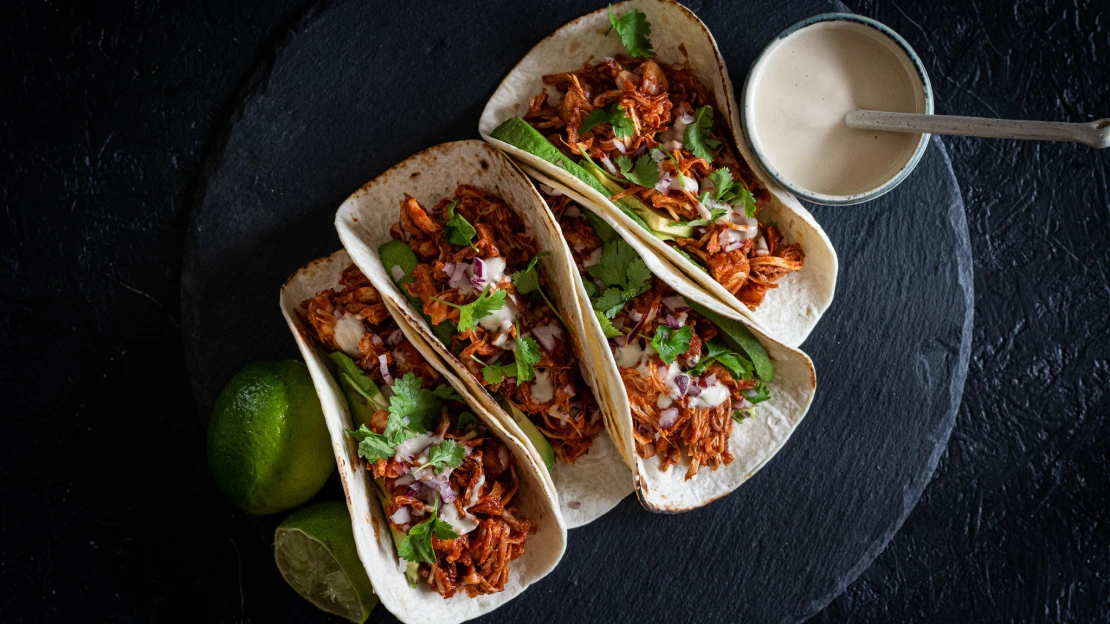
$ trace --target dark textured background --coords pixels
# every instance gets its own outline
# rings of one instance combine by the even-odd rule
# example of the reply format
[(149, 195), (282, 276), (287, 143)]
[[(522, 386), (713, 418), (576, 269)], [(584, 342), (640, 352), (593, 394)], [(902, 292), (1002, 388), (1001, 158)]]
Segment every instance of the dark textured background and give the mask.
[[(170, 620), (195, 611), (230, 618), (244, 612), (243, 596), (262, 596), (280, 584), (274, 569), (255, 553), (242, 557), (234, 540), (210, 545), (209, 522), (249, 532), (245, 519), (222, 506), (195, 451), (202, 439), (198, 423), (179, 417), (193, 406), (180, 356), (178, 283), (184, 225), (200, 164), (243, 79), (306, 6), (292, 1), (265, 7), (139, 4), (71, 10), (38, 3), (3, 9), (2, 81), (0, 262), (2, 317), (4, 424), (0, 477), (0, 619), (34, 621), (83, 614), (97, 620)], [(975, 262), (976, 324), (971, 372), (957, 425), (934, 481), (883, 556), (818, 618), (834, 621), (1038, 620), (1103, 621), (1110, 617), (1110, 446), (1107, 422), (1110, 231), (1109, 155), (1081, 147), (949, 139), (947, 143), (966, 201)], [(995, 5), (949, 1), (918, 8), (887, 3), (849, 5), (900, 30), (924, 56), (937, 92), (938, 112), (1083, 120), (1110, 113), (1110, 14), (1105, 4)], [(117, 423), (132, 421), (146, 443), (121, 445)], [(164, 383), (132, 384), (158, 370)]]

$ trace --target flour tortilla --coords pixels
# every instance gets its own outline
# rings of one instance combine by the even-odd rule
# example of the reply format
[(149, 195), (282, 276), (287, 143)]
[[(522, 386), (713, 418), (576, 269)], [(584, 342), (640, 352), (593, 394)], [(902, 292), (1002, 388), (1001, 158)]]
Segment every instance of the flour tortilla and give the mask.
[(351, 518), (357, 550), (381, 603), (400, 620), (409, 624), (456, 623), (476, 618), (501, 606), (549, 573), (561, 559), (566, 547), (566, 530), (552, 484), (522, 438), (514, 436), (480, 406), (465, 384), (437, 358), (426, 342), (400, 319), (395, 309), (388, 309), (413, 345), (460, 395), (476, 415), (516, 456), (520, 489), (513, 501), (538, 530), (528, 537), (524, 554), (511, 563), (509, 579), (503, 592), (470, 598), (463, 591), (448, 600), (434, 592), (423, 582), (413, 589), (407, 583), (379, 497), (379, 491), (357, 457), (357, 443), (344, 432), (354, 428), (346, 399), (333, 374), (333, 368), (326, 351), (316, 343), (307, 341), (299, 330), (301, 303), (327, 289), (340, 287), (340, 275), (352, 261), (344, 250), (309, 263), (288, 279), (281, 289), (280, 302), (282, 313), (308, 367), (323, 410)]
[(838, 269), (837, 256), (828, 237), (810, 213), (790, 194), (761, 172), (741, 131), (739, 112), (728, 73), (716, 43), (706, 26), (686, 7), (668, 0), (635, 0), (612, 5), (617, 16), (635, 8), (647, 15), (657, 62), (674, 63), (684, 60), (678, 45), (684, 45), (688, 60), (687, 67), (715, 96), (715, 114), (725, 116), (740, 154), (749, 163), (759, 180), (771, 191), (772, 199), (757, 216), (762, 223), (777, 222), (787, 243), (800, 242), (807, 257), (803, 268), (776, 281), (780, 288), (771, 290), (756, 311), (750, 310), (706, 272), (628, 218), (609, 199), (564, 170), (525, 151), (489, 136), (506, 119), (526, 114), (529, 99), (545, 89), (554, 97), (558, 91), (543, 84), (542, 75), (576, 70), (592, 57), (592, 63), (627, 53), (615, 31), (605, 35), (610, 28), (607, 9), (599, 9), (564, 25), (535, 46), (506, 76), (485, 107), (479, 122), (480, 135), (515, 159), (569, 186), (591, 203), (607, 211), (613, 218), (644, 241), (652, 254), (661, 256), (730, 308), (740, 312), (789, 346), (800, 346), (832, 301)]
[[(755, 406), (752, 418), (740, 423), (734, 423), (729, 448), (735, 458), (733, 462), (714, 471), (704, 465), (691, 480), (684, 480), (689, 458), (663, 472), (658, 457), (641, 459), (634, 453), (633, 423), (627, 393), (611, 350), (595, 315), (583, 315), (588, 343), (594, 347), (594, 359), (607, 367), (610, 389), (608, 394), (614, 401), (613, 412), (621, 417), (615, 429), (621, 433), (625, 453), (636, 458), (636, 492), (645, 507), (659, 512), (682, 512), (702, 506), (731, 492), (750, 478), (779, 451), (802, 420), (812, 401), (816, 387), (815, 371), (810, 358), (800, 351), (772, 338), (741, 315), (709, 296), (681, 272), (662, 261), (609, 212), (591, 205), (580, 195), (538, 171), (527, 170), (537, 180), (562, 192), (603, 219), (638, 252), (653, 274), (688, 300), (702, 304), (720, 315), (740, 321), (751, 330), (767, 352), (774, 365), (774, 380), (768, 383), (772, 398)], [(591, 305), (577, 270), (573, 270), (574, 280), (583, 307), (589, 309)]]
[(459, 183), (473, 185), (502, 198), (519, 215), (538, 241), (540, 248), (552, 253), (540, 260), (540, 270), (557, 278), (548, 280), (552, 291), (548, 293), (567, 321), (570, 337), (585, 379), (598, 400), (609, 435), (598, 435), (588, 454), (572, 465), (556, 460), (552, 476), (562, 512), (569, 528), (584, 525), (603, 515), (634, 490), (630, 457), (620, 453), (611, 438), (614, 415), (610, 412), (609, 383), (603, 383), (595, 362), (588, 356), (578, 328), (582, 325), (578, 297), (571, 283), (563, 277), (573, 272), (573, 261), (549, 212), (525, 175), (502, 153), (482, 141), (463, 141), (435, 146), (408, 158), (359, 189), (340, 206), (335, 219), (341, 241), (359, 267), (389, 301), (468, 385), (481, 404), (521, 440), (527, 439), (514, 421), (455, 356), (434, 337), (425, 318), (415, 309), (395, 285), (388, 269), (381, 264), (377, 248), (390, 240), (389, 227), (399, 220), (401, 200), (407, 192), (429, 209), (441, 199), (453, 195)]

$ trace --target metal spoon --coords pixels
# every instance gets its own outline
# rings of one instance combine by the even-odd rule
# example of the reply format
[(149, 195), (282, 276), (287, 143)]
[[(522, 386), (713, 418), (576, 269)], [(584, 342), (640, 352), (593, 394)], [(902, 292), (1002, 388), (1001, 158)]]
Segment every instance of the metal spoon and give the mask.
[(860, 129), (912, 133), (922, 133), (1033, 140), (1069, 141), (1082, 143), (1094, 148), (1110, 148), (1110, 119), (1103, 119), (1085, 123), (1074, 123), (995, 119), (959, 116), (915, 114), (867, 110), (857, 110), (846, 115), (845, 122), (850, 127)]

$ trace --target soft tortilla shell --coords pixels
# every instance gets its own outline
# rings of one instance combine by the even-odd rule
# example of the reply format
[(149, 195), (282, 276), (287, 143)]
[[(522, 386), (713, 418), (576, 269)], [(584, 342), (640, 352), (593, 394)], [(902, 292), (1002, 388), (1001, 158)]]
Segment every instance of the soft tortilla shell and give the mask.
[(634, 0), (612, 6), (617, 15), (634, 8), (644, 12), (651, 25), (651, 40), (658, 60), (673, 63), (683, 58), (678, 46), (684, 45), (688, 68), (714, 93), (716, 114), (725, 116), (741, 156), (752, 165), (757, 178), (771, 191), (772, 199), (760, 214), (760, 222), (777, 222), (787, 241), (801, 243), (807, 257), (803, 270), (782, 277), (757, 310), (750, 310), (709, 275), (623, 214), (608, 198), (560, 168), (518, 148), (490, 137), (490, 132), (507, 119), (525, 114), (530, 98), (546, 88), (552, 95), (556, 92), (542, 83), (543, 75), (575, 70), (592, 56), (593, 62), (626, 53), (616, 33), (605, 34), (610, 28), (607, 9), (599, 9), (566, 24), (535, 46), (506, 76), (485, 107), (479, 123), (480, 135), (516, 159), (570, 187), (594, 205), (602, 208), (643, 241), (649, 249), (683, 271), (704, 290), (747, 317), (790, 346), (800, 346), (832, 301), (838, 269), (837, 255), (823, 229), (795, 197), (767, 178), (756, 164), (742, 131), (734, 92), (724, 61), (709, 30), (693, 13), (680, 4), (667, 0)]
[(545, 471), (521, 440), (511, 434), (483, 409), (464, 383), (440, 362), (426, 343), (400, 319), (394, 309), (389, 310), (411, 342), (472, 408), (475, 413), (516, 456), (521, 488), (513, 501), (539, 530), (528, 538), (524, 554), (511, 564), (510, 577), (503, 592), (471, 598), (462, 592), (446, 600), (422, 583), (416, 588), (409, 587), (403, 574), (377, 489), (368, 472), (361, 467), (356, 444), (345, 432), (353, 427), (346, 399), (336, 381), (326, 352), (316, 344), (306, 341), (298, 328), (300, 303), (329, 288), (337, 288), (342, 270), (352, 262), (344, 250), (309, 263), (288, 279), (281, 289), (280, 302), (282, 313), (308, 367), (323, 410), (351, 518), (357, 550), (373, 586), (383, 605), (400, 620), (409, 624), (458, 623), (481, 616), (508, 602), (551, 571), (562, 557), (566, 546), (566, 529), (551, 485), (543, 476)]
[[(800, 423), (812, 402), (816, 387), (815, 369), (809, 357), (802, 352), (770, 337), (746, 318), (706, 294), (684, 274), (661, 260), (608, 211), (599, 210), (574, 191), (539, 172), (528, 168), (528, 173), (541, 182), (559, 190), (602, 218), (638, 252), (652, 272), (682, 296), (703, 305), (724, 316), (744, 323), (758, 339), (774, 362), (775, 370), (774, 381), (770, 383), (771, 399), (756, 406), (752, 418), (742, 423), (734, 423), (729, 445), (735, 461), (714, 471), (703, 466), (693, 478), (685, 480), (688, 459), (664, 472), (660, 469), (658, 457), (642, 459), (634, 454), (633, 424), (627, 393), (608, 343), (594, 315), (584, 315), (583, 333), (593, 337), (586, 342), (595, 346), (594, 359), (605, 364), (610, 388), (608, 395), (615, 401), (613, 412), (620, 417), (616, 430), (622, 433), (624, 451), (637, 458), (637, 493), (644, 507), (660, 512), (680, 512), (702, 506), (731, 492), (750, 478), (780, 450)], [(573, 270), (583, 307), (590, 306), (578, 272)]]
[(567, 526), (574, 529), (601, 516), (634, 490), (630, 468), (611, 440), (613, 415), (607, 409), (613, 402), (605, 396), (609, 386), (598, 382), (600, 374), (587, 352), (577, 327), (581, 326), (579, 303), (573, 285), (563, 277), (573, 272), (573, 265), (558, 229), (526, 176), (502, 153), (482, 141), (463, 141), (435, 146), (404, 160), (358, 190), (341, 205), (336, 216), (336, 226), (343, 244), (355, 262), (382, 293), (468, 385), (481, 404), (519, 438), (527, 440), (516, 423), (446, 347), (435, 338), (426, 321), (394, 284), (387, 267), (382, 266), (377, 249), (390, 240), (389, 227), (399, 219), (400, 202), (407, 192), (429, 209), (442, 198), (453, 194), (459, 184), (470, 184), (501, 197), (517, 212), (549, 255), (540, 261), (541, 271), (558, 278), (548, 280), (553, 292), (548, 293), (569, 323), (570, 336), (585, 378), (597, 398), (610, 436), (598, 436), (588, 455), (571, 465), (556, 461), (552, 477)]

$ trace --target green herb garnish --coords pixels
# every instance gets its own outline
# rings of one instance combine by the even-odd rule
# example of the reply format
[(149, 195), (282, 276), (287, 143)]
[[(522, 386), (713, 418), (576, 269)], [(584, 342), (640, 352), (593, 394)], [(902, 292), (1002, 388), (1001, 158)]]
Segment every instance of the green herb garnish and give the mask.
[(472, 241), (476, 234), (476, 230), (472, 224), (460, 214), (455, 214), (455, 209), (458, 204), (458, 200), (454, 200), (448, 207), (447, 214), (449, 218), (444, 225), (447, 240), (452, 244), (462, 246), (469, 246), (477, 252), (477, 248)]
[(631, 10), (618, 17), (613, 13), (611, 4), (608, 6), (608, 14), (610, 23), (620, 36), (623, 44), (632, 57), (652, 58), (654, 54), (649, 38), (651, 31), (650, 23), (646, 19), (646, 15), (638, 10)]
[(434, 564), (436, 559), (431, 540), (433, 534), (441, 540), (451, 540), (459, 537), (451, 525), (438, 519), (439, 498), (437, 493), (435, 504), (431, 515), (427, 520), (412, 527), (405, 538), (397, 549), (398, 556), (406, 560)]
[(668, 364), (674, 362), (678, 355), (686, 352), (689, 348), (693, 333), (691, 327), (685, 325), (676, 331), (665, 325), (659, 325), (651, 342), (652, 347), (657, 351), (662, 361)]
[(608, 112), (601, 108), (596, 108), (587, 115), (579, 129), (579, 134), (584, 134), (600, 123), (609, 123), (615, 137), (622, 139), (627, 139), (631, 137), (635, 128), (634, 122), (621, 104), (615, 103)]
[(478, 320), (503, 307), (507, 291), (499, 290), (489, 295), (492, 285), (487, 285), (475, 301), (462, 305), (452, 303), (433, 297), (431, 298), (436, 301), (460, 310), (460, 318), (458, 324), (458, 332), (468, 331), (477, 325)]
[(626, 179), (636, 185), (647, 188), (653, 188), (660, 180), (660, 171), (657, 162), (649, 155), (644, 154), (637, 159), (634, 165), (630, 158), (624, 155), (617, 157), (616, 164)]
[(719, 140), (711, 138), (711, 134), (713, 122), (713, 110), (711, 106), (705, 105), (695, 111), (694, 122), (686, 126), (684, 134), (684, 145), (697, 157), (705, 159), (709, 163), (713, 163), (713, 149), (721, 145)]

